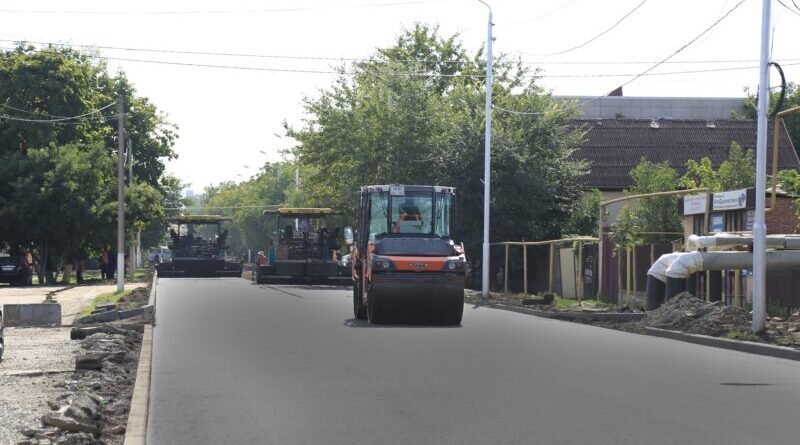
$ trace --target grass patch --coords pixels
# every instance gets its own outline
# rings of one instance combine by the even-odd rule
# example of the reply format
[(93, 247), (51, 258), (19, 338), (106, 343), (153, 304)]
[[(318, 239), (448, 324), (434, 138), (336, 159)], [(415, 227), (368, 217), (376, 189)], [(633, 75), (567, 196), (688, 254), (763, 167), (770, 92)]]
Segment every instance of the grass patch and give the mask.
[(569, 299), (558, 296), (555, 299), (555, 306), (560, 309), (575, 309), (579, 308), (594, 309), (604, 309), (613, 307), (614, 306), (596, 299), (583, 299), (579, 305), (577, 299)]
[(127, 289), (121, 293), (116, 291), (102, 294), (98, 295), (92, 302), (90, 306), (81, 311), (80, 317), (84, 317), (90, 315), (95, 309), (96, 311), (98, 305), (109, 303), (117, 303), (119, 299), (128, 294), (133, 290), (131, 289)]
[(763, 340), (762, 338), (750, 331), (745, 331), (734, 330), (726, 332), (722, 335), (722, 338), (757, 342)]

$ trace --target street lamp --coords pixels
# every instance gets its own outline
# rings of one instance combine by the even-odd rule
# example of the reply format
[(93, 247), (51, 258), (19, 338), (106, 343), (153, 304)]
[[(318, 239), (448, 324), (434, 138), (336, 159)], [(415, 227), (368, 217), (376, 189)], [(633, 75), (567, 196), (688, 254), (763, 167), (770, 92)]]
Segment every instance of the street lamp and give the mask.
[(489, 12), (488, 17), (487, 52), (486, 81), (485, 108), (486, 119), (485, 128), (484, 167), (484, 205), (482, 259), (482, 290), (481, 294), (483, 298), (489, 298), (489, 240), (490, 184), (491, 180), (490, 163), (491, 135), (491, 125), (492, 85), (492, 64), (493, 60), (492, 49), (493, 36), (492, 35), (492, 11), (490, 6), (482, 0), (476, 0), (486, 6)]

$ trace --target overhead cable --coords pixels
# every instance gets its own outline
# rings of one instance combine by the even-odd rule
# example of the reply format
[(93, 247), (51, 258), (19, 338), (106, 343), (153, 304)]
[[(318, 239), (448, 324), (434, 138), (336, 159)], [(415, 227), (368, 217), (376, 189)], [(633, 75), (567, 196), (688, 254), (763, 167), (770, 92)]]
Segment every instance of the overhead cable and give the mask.
[(277, 13), (340, 9), (348, 9), (371, 8), (439, 3), (448, 0), (407, 0), (379, 3), (366, 3), (346, 5), (336, 5), (293, 7), (258, 9), (194, 10), (64, 10), (8, 9), (0, 9), (0, 13), (19, 14), (48, 14), (81, 15), (199, 15), (232, 14)]
[(74, 120), (86, 117), (100, 112), (115, 105), (116, 101), (109, 104), (98, 109), (95, 109), (83, 114), (74, 116), (66, 117), (61, 117), (50, 119), (34, 119), (22, 118), (0, 114), (0, 118), (14, 121), (27, 122), (36, 122), (47, 123), (62, 122)]
[[(628, 85), (649, 73), (690, 46), (713, 29), (726, 18), (743, 4), (746, 0), (740, 0), (737, 4), (730, 9), (699, 34), (665, 58), (617, 87), (618, 89)], [(602, 95), (589, 100), (581, 104), (582, 106), (600, 99), (606, 95)]]
[(548, 56), (564, 54), (577, 50), (586, 46), (613, 30), (645, 4), (649, 0), (642, 0), (638, 5), (624, 15), (617, 21), (615, 23), (605, 30), (586, 41), (573, 47), (560, 51), (541, 54), (533, 54), (531, 55), (544, 56)]

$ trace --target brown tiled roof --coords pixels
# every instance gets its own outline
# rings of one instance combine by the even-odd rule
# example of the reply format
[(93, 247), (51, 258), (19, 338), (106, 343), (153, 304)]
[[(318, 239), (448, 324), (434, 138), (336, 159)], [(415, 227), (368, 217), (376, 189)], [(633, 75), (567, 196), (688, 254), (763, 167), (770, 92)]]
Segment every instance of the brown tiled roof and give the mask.
[[(736, 141), (745, 149), (756, 149), (756, 122), (749, 120), (715, 120), (711, 129), (706, 120), (657, 120), (658, 128), (651, 128), (652, 120), (626, 119), (608, 120), (574, 120), (573, 125), (577, 128), (583, 127), (587, 132), (586, 139), (575, 152), (574, 157), (590, 161), (591, 170), (585, 181), (586, 187), (610, 190), (619, 190), (633, 186), (629, 173), (639, 162), (642, 157), (654, 162), (666, 161), (682, 175), (685, 171), (686, 162), (691, 159), (698, 160), (707, 156), (717, 168), (727, 157), (731, 142)], [(787, 133), (781, 131), (778, 160), (779, 169), (800, 169), (800, 162)], [(772, 154), (772, 127), (768, 133), (768, 170), (771, 170)]]

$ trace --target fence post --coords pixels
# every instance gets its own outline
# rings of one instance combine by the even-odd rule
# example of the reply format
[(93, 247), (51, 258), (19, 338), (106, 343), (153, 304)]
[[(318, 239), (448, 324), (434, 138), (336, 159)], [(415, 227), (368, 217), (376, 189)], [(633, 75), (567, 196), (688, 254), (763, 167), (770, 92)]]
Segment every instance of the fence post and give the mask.
[(528, 277), (527, 256), (527, 244), (523, 244), (523, 254), (524, 258), (523, 262), (524, 274), (524, 294), (527, 295), (528, 293)]
[(633, 267), (632, 265), (633, 271), (633, 293), (636, 293), (638, 291), (637, 274), (637, 250), (635, 245), (633, 248), (632, 259)]
[(631, 301), (631, 250), (626, 248), (626, 300), (629, 305)]
[(548, 290), (551, 294), (553, 292), (554, 272), (554, 261), (555, 243), (550, 243), (549, 262), (549, 281)]
[(583, 275), (584, 271), (583, 260), (583, 244), (582, 240), (578, 245), (578, 269), (577, 273), (578, 277), (576, 284), (578, 286), (577, 291), (577, 297), (579, 305), (581, 304), (584, 288), (584, 284)]
[(508, 280), (509, 272), (508, 274), (509, 260), (509, 246), (506, 242), (505, 247), (505, 255), (504, 278), (504, 294), (508, 294)]

